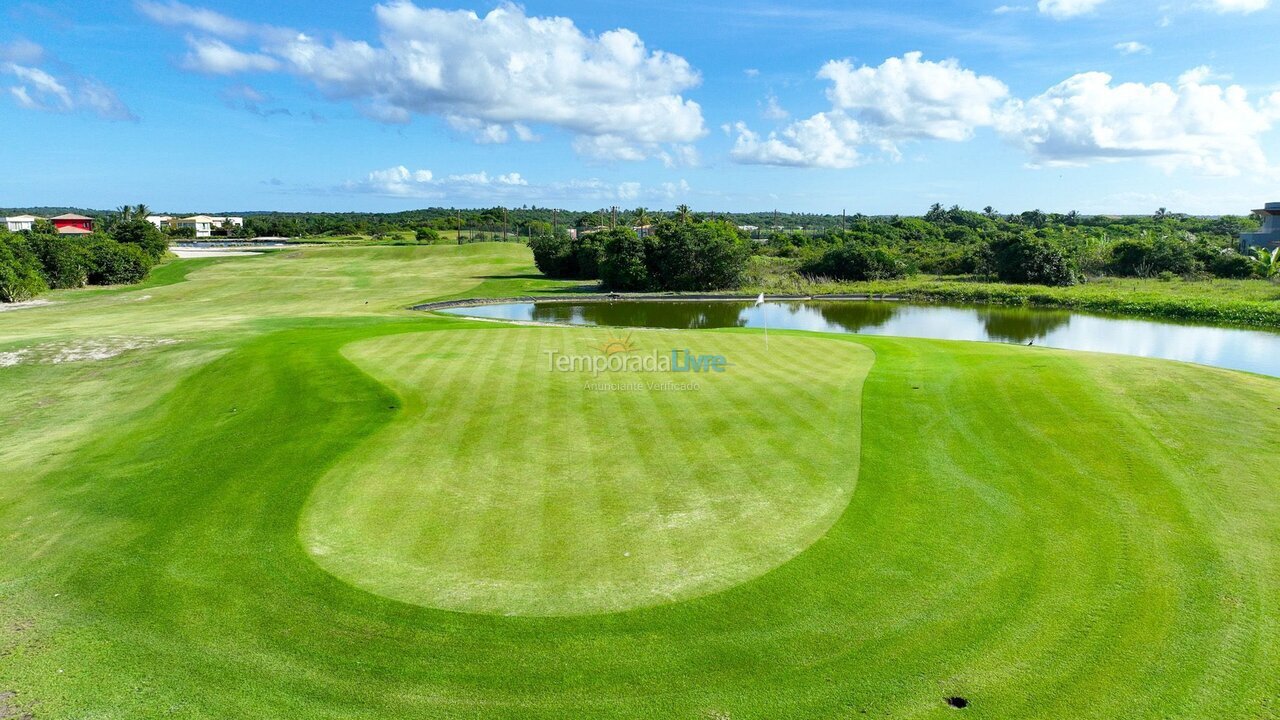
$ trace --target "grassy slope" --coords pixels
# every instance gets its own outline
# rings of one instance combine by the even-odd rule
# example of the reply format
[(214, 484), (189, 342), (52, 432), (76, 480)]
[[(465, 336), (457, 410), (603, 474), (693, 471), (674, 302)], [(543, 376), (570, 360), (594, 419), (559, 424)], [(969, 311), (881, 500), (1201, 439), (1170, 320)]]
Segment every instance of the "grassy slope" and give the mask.
[(427, 296), (463, 293), (492, 276), (528, 273), (527, 262), (507, 248), (459, 248), (364, 249), (315, 251), (298, 257), (323, 277), (295, 290), (288, 257), (228, 261), (194, 271), (186, 282), (144, 291), (128, 290), (0, 316), (0, 348), (125, 332), (155, 333), (185, 341), (101, 361), (0, 369), (0, 446), (0, 691), (41, 717), (725, 717), (950, 716), (943, 695), (964, 694), (977, 717), (1275, 717), (1280, 684), (1272, 670), (1280, 661), (1280, 494), (1275, 486), (1280, 385), (1276, 380), (1165, 362), (992, 345), (841, 337), (803, 342), (871, 348), (877, 357), (864, 386), (861, 470), (853, 499), (828, 533), (790, 562), (733, 588), (684, 602), (618, 614), (552, 619), (466, 615), (403, 604), (354, 588), (317, 567), (299, 539), (298, 522), (319, 479), (412, 414), (385, 380), (392, 366), (363, 370), (343, 357), (383, 343), (432, 346), (435, 331), (530, 332), (394, 310)]

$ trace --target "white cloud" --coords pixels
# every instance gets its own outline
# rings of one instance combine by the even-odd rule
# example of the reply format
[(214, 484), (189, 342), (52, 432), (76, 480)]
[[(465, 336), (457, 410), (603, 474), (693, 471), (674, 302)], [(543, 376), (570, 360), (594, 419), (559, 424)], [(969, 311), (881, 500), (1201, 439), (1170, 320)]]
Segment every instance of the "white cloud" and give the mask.
[(1151, 48), (1143, 43), (1135, 41), (1125, 41), (1112, 46), (1117, 50), (1126, 55), (1143, 54), (1150, 54)]
[(493, 175), (483, 171), (473, 173), (451, 174), (440, 178), (427, 169), (412, 170), (405, 165), (370, 172), (363, 180), (347, 182), (336, 188), (337, 192), (352, 194), (370, 194), (408, 199), (431, 200), (454, 199), (473, 202), (520, 203), (536, 202), (541, 204), (556, 200), (578, 205), (584, 201), (627, 202), (645, 198), (659, 201), (681, 198), (690, 191), (687, 181), (670, 182), (651, 187), (635, 181), (611, 182), (596, 178), (580, 179), (542, 184), (532, 184), (518, 172)]
[(270, 72), (280, 69), (281, 65), (277, 59), (260, 53), (242, 52), (219, 40), (211, 38), (188, 38), (190, 50), (181, 64), (185, 69), (212, 74), (233, 74), (247, 72)]
[(170, 26), (185, 26), (218, 36), (237, 38), (247, 37), (256, 30), (252, 24), (237, 20), (207, 9), (189, 6), (174, 0), (167, 2), (155, 2), (148, 0), (139, 0), (134, 4), (140, 12), (153, 21)]
[(1028, 100), (1010, 102), (1002, 114), (999, 131), (1028, 151), (1036, 163), (1050, 165), (1075, 164), (1141, 158), (1169, 170), (1186, 166), (1211, 175), (1238, 175), (1244, 172), (1267, 170), (1267, 162), (1258, 138), (1280, 119), (1280, 92), (1253, 104), (1244, 88), (1205, 83), (1212, 73), (1206, 68), (1197, 68), (1182, 75), (1176, 87), (1163, 83), (1113, 83), (1110, 75), (1099, 72), (1080, 73)]
[(767, 97), (764, 109), (762, 111), (762, 115), (766, 120), (779, 121), (785, 120), (790, 117), (790, 113), (781, 107), (776, 96), (771, 94)]
[(0, 62), (9, 62), (26, 65), (37, 65), (45, 61), (45, 52), (41, 46), (24, 38), (20, 38), (10, 43), (0, 43)]
[(1039, 0), (1037, 4), (1038, 10), (1043, 14), (1059, 20), (1072, 18), (1091, 13), (1106, 0)]
[(763, 138), (740, 122), (733, 127), (738, 135), (730, 154), (733, 160), (746, 164), (759, 164), (798, 167), (846, 168), (858, 165), (861, 159), (858, 148), (866, 140), (860, 124), (839, 111), (828, 113), (819, 113), (807, 119), (798, 121), (780, 131), (771, 133)]
[(1210, 0), (1210, 5), (1219, 12), (1226, 13), (1235, 12), (1247, 14), (1259, 11), (1267, 8), (1270, 4), (1270, 0)]
[(222, 38), (257, 37), (257, 50), (232, 47), (222, 40), (191, 38), (186, 67), (212, 73), (282, 70), (307, 80), (331, 98), (353, 100), (368, 116), (401, 123), (414, 114), (438, 116), (482, 142), (506, 142), (512, 137), (534, 139), (530, 125), (541, 124), (562, 128), (576, 136), (575, 146), (593, 158), (633, 160), (659, 156), (667, 146), (690, 143), (706, 134), (700, 106), (681, 94), (701, 83), (699, 74), (680, 56), (647, 48), (639, 36), (625, 28), (587, 36), (569, 18), (528, 16), (520, 6), (505, 3), (482, 17), (472, 12), (422, 8), (406, 0), (395, 0), (373, 7), (380, 35), (377, 43), (339, 38), (328, 42), (285, 29), (253, 26), (198, 8), (177, 4), (140, 3), (143, 13), (160, 22), (188, 26)]
[[(7, 87), (9, 94), (22, 109), (48, 112), (67, 113), (79, 111), (86, 111), (108, 120), (136, 120), (137, 118), (109, 87), (92, 78), (69, 75), (58, 77), (39, 67), (9, 62), (0, 64), (0, 72), (13, 76), (18, 84)], [(32, 43), (12, 54), (38, 59), (44, 59), (44, 52)]]
[(730, 156), (738, 162), (806, 167), (847, 168), (862, 161), (860, 146), (870, 146), (896, 159), (901, 141), (919, 139), (962, 141), (971, 138), (976, 128), (994, 125), (997, 103), (1008, 96), (1008, 88), (998, 80), (961, 67), (956, 60), (926, 61), (919, 52), (910, 52), (899, 58), (890, 58), (877, 67), (864, 66), (856, 68), (848, 61), (830, 61), (817, 75), (832, 82), (827, 94), (833, 109), (796, 122), (763, 138), (742, 123), (733, 126), (738, 136)]
[(1008, 87), (994, 77), (982, 76), (962, 67), (953, 59), (936, 62), (922, 60), (921, 52), (910, 52), (899, 58), (889, 58), (877, 68), (865, 66), (856, 69), (847, 61), (833, 61), (826, 64), (818, 75), (833, 82), (827, 94), (836, 109), (853, 113), (862, 124), (873, 126), (889, 140), (908, 138), (931, 138), (949, 140), (963, 140), (971, 137), (975, 128), (993, 124), (995, 103), (1009, 95)]

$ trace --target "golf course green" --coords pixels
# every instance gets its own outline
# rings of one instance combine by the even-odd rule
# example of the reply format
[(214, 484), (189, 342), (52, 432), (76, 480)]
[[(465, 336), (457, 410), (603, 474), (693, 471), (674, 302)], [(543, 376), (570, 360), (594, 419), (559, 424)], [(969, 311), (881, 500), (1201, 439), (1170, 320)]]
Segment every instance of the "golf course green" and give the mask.
[[(49, 293), (50, 304), (0, 314), (0, 718), (931, 718), (1280, 718), (1280, 379), (1165, 361), (994, 344), (789, 332), (651, 330), (518, 326), (411, 311), (410, 305), (448, 297), (538, 295), (574, 285), (538, 277), (526, 248), (510, 245), (301, 248), (256, 257), (171, 261), (142, 286)], [(553, 356), (602, 356), (627, 357), (683, 351), (726, 359), (724, 372), (557, 370)]]

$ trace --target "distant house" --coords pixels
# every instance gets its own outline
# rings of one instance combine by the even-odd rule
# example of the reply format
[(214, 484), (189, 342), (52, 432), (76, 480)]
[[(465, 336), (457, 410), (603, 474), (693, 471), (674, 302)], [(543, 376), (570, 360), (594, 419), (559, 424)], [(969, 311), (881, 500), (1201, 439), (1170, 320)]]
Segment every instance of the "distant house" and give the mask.
[(93, 219), (89, 217), (72, 213), (68, 213), (50, 218), (51, 221), (59, 234), (78, 235), (92, 234), (93, 230)]
[(30, 231), (33, 229), (34, 223), (42, 218), (31, 215), (20, 215), (5, 217), (6, 228), (11, 232)]
[(206, 215), (197, 215), (172, 221), (172, 224), (180, 228), (184, 228), (191, 227), (195, 232), (195, 238), (206, 238), (211, 237), (215, 219)]
[(189, 227), (195, 231), (195, 237), (200, 238), (211, 237), (215, 229), (227, 229), (244, 226), (244, 218), (235, 216), (216, 216), (198, 215), (182, 218), (163, 215), (147, 216), (147, 220), (158, 228), (174, 227), (178, 228)]
[(1257, 248), (1264, 248), (1269, 250), (1280, 248), (1280, 202), (1268, 202), (1262, 209), (1254, 210), (1254, 214), (1260, 216), (1263, 223), (1262, 227), (1258, 232), (1241, 234), (1240, 247), (1242, 252), (1248, 253)]

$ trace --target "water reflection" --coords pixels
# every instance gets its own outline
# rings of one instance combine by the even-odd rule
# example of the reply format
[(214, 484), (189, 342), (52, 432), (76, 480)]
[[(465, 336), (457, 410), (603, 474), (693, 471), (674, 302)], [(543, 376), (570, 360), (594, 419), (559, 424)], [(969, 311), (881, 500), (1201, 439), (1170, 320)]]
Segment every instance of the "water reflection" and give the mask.
[(579, 303), (517, 303), (453, 309), (444, 312), (496, 319), (588, 325), (690, 329), (741, 327), (802, 330), (958, 340), (992, 341), (1042, 345), (1050, 347), (1171, 359), (1271, 375), (1280, 377), (1280, 333), (1108, 317), (1053, 310), (983, 306), (972, 307), (860, 301), (770, 302), (757, 306), (749, 302), (649, 302), (622, 301)]
[(1013, 308), (998, 307), (977, 309), (977, 313), (988, 337), (993, 340), (1023, 344), (1045, 339), (1051, 332), (1070, 323), (1071, 314), (1065, 311), (1043, 310), (1035, 310), (1027, 308)]
[(708, 329), (746, 326), (745, 310), (751, 307), (751, 303), (725, 302), (591, 302), (570, 304), (558, 303), (534, 304), (529, 319), (536, 321), (588, 325), (685, 329)]

